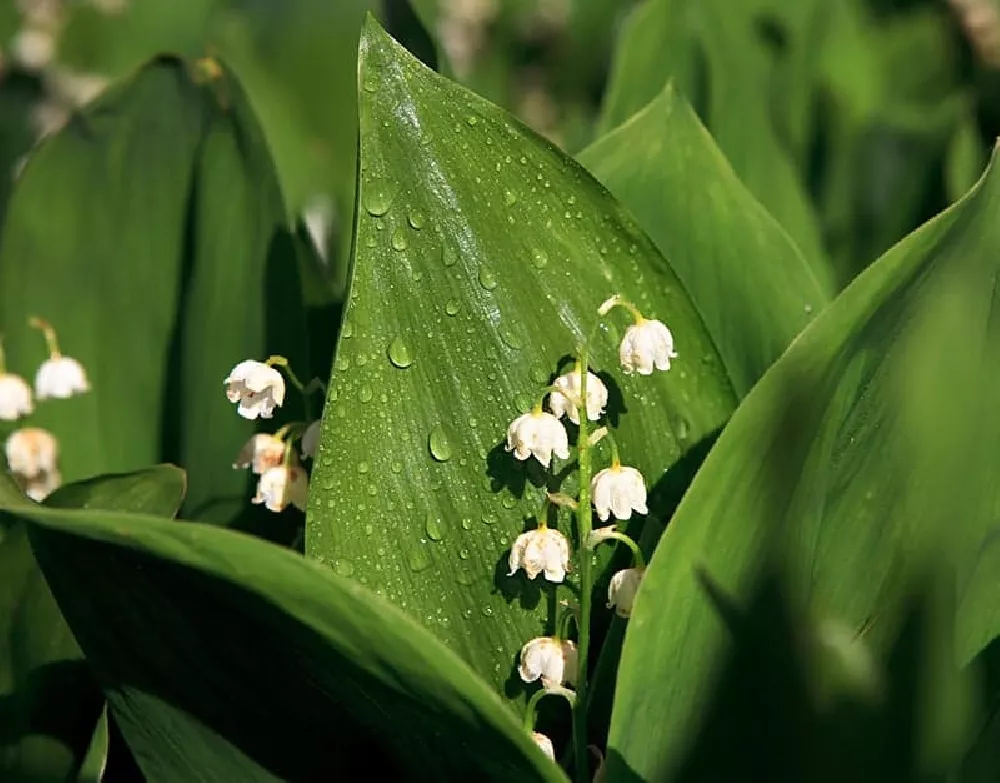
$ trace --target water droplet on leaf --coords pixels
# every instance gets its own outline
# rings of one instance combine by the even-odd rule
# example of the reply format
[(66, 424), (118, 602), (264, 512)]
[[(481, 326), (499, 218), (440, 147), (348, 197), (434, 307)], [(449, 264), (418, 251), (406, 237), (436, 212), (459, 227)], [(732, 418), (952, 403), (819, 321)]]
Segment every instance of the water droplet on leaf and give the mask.
[(393, 365), (399, 368), (404, 369), (412, 365), (414, 360), (408, 345), (401, 336), (397, 336), (389, 344), (387, 353), (389, 358)]
[(440, 462), (445, 462), (451, 459), (452, 455), (452, 447), (441, 425), (436, 425), (429, 434), (428, 443), (430, 452), (434, 459)]
[(492, 291), (497, 287), (497, 281), (494, 273), (490, 267), (485, 265), (482, 265), (479, 270), (478, 277), (480, 283), (485, 290)]

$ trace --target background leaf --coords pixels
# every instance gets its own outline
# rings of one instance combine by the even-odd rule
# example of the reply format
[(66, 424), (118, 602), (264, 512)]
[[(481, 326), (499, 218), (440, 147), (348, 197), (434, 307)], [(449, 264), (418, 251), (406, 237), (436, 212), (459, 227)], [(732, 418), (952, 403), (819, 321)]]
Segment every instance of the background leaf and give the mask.
[[(624, 447), (623, 458), (655, 481), (723, 423), (733, 403), (733, 393), (708, 334), (677, 277), (621, 208), (577, 165), (490, 104), (425, 69), (370, 21), (363, 32), (361, 54), (361, 178), (353, 280), (324, 415), (323, 434), (312, 482), (306, 551), (344, 575), (352, 575), (429, 626), (499, 691), (516, 698), (525, 689), (513, 669), (521, 644), (553, 627), (556, 591), (506, 575), (508, 547), (543, 503), (539, 465), (517, 463), (503, 450), (507, 425), (542, 392), (561, 358), (573, 353), (596, 321), (596, 308), (606, 296), (619, 291), (671, 325), (682, 357), (668, 375), (612, 382), (611, 421), (621, 416), (622, 443), (639, 430), (658, 434), (638, 448)], [(595, 368), (615, 369), (624, 317), (598, 337), (592, 353)], [(677, 501), (677, 491), (653, 499), (657, 512)]]
[[(992, 316), (1000, 239), (993, 217), (1000, 202), (1000, 177), (995, 166), (967, 198), (901, 243), (867, 271), (809, 326), (746, 398), (697, 476), (654, 555), (626, 636), (610, 736), (618, 761), (609, 768), (609, 781), (629, 770), (645, 779), (670, 780), (678, 754), (690, 740), (707, 684), (725, 644), (719, 623), (701, 595), (692, 569), (702, 567), (732, 595), (742, 596), (762, 559), (762, 532), (773, 517), (774, 492), (787, 496), (787, 552), (793, 575), (793, 598), (854, 628), (864, 628), (876, 650), (883, 648), (899, 626), (899, 607), (909, 574), (926, 544), (925, 531), (945, 526), (938, 557), (961, 574), (986, 535), (995, 505), (996, 444), (1000, 435), (989, 411), (1000, 383), (996, 370), (1000, 340)], [(777, 429), (786, 414), (788, 389), (807, 401), (809, 414), (783, 435)], [(958, 650), (957, 662), (966, 661), (976, 650)], [(771, 480), (776, 465), (781, 467), (781, 481)], [(774, 447), (761, 450), (779, 432)]]
[[(564, 779), (483, 683), (447, 649), (402, 614), (362, 589), (287, 551), (245, 535), (195, 523), (182, 524), (137, 514), (25, 508), (19, 511), (56, 598), (107, 695), (115, 718), (147, 779), (317, 780), (344, 758), (364, 758), (371, 774), (389, 779), (440, 780), (472, 775), (481, 780), (558, 781)], [(394, 716), (391, 731), (385, 716)]]
[(675, 270), (694, 301), (718, 347), (736, 391), (743, 396), (818, 311), (829, 301), (831, 286), (825, 280), (827, 269), (815, 259), (806, 260), (784, 231), (743, 186), (685, 100), (669, 86), (644, 109), (579, 154), (577, 159), (631, 210)]

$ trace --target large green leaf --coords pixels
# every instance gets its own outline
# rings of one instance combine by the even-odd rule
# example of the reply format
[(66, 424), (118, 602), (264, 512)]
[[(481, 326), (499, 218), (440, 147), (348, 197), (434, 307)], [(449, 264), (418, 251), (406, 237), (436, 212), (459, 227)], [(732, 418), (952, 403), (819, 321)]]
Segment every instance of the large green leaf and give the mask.
[(299, 556), (242, 534), (197, 523), (182, 524), (139, 514), (23, 508), (15, 512), (29, 529), (33, 546), (57, 601), (107, 696), (115, 718), (148, 780), (318, 780), (360, 759), (374, 779), (530, 781), (558, 781), (564, 779), (487, 687), (447, 648), (397, 610), (360, 587)]
[(690, 293), (718, 347), (737, 393), (745, 394), (831, 296), (822, 282), (826, 270), (818, 263), (807, 261), (773, 218), (760, 205), (738, 179), (686, 101), (669, 86), (638, 114), (579, 154), (578, 159), (629, 208), (656, 243)]
[[(651, 0), (637, 7), (622, 28), (599, 127), (602, 134), (614, 129), (653, 99), (672, 78), (691, 100), (741, 179), (811, 259), (822, 257), (819, 229), (794, 160), (804, 152), (809, 112), (808, 91), (813, 83), (816, 29), (823, 13), (822, 3), (780, 0), (756, 0), (734, 3), (724, 0)], [(770, 52), (761, 25), (775, 27), (784, 44), (780, 59)]]
[(11, 370), (30, 376), (45, 356), (42, 335), (26, 326), (30, 314), (51, 320), (61, 338), (63, 352), (80, 360), (90, 375), (93, 391), (71, 399), (40, 402), (33, 420), (60, 438), (62, 473), (68, 482), (96, 474), (126, 472), (168, 459), (190, 467), (189, 501), (195, 510), (210, 508), (221, 522), (233, 516), (247, 494), (246, 476), (231, 469), (232, 459), (254, 427), (234, 414), (222, 391), (222, 381), (235, 362), (275, 350), (300, 360), (305, 353), (295, 259), (278, 188), (265, 143), (238, 84), (216, 64), (197, 64), (161, 57), (90, 106), (32, 155), (12, 200), (0, 250), (0, 326), (5, 334)]
[[(361, 51), (361, 179), (351, 291), (324, 414), (323, 433), (311, 487), (306, 550), (316, 558), (378, 591), (430, 627), (496, 688), (515, 698), (524, 690), (513, 668), (520, 645), (554, 623), (555, 591), (506, 574), (508, 548), (543, 503), (539, 466), (517, 462), (502, 448), (508, 424), (542, 393), (562, 357), (573, 353), (597, 320), (596, 308), (609, 294), (620, 292), (672, 327), (680, 357), (670, 372), (647, 378), (612, 379), (611, 421), (618, 421), (622, 458), (656, 483), (724, 422), (735, 398), (714, 346), (679, 279), (634, 222), (583, 169), (493, 105), (424, 68), (370, 20), (363, 33)], [(616, 315), (593, 343), (593, 364), (600, 370), (615, 370), (624, 320)], [(679, 498), (686, 467), (673, 471), (674, 487), (652, 498), (653, 513), (664, 514)]]
[[(694, 576), (695, 567), (705, 568), (730, 594), (743, 595), (762, 560), (764, 532), (777, 516), (785, 522), (783, 540), (795, 577), (794, 598), (857, 629), (868, 625), (867, 639), (883, 647), (898, 622), (897, 604), (915, 558), (923, 555), (929, 529), (947, 525), (937, 557), (965, 571), (994, 517), (999, 425), (991, 409), (1000, 387), (1000, 335), (993, 317), (1000, 250), (1000, 171), (994, 166), (970, 196), (898, 245), (860, 277), (806, 329), (745, 399), (691, 486), (654, 554), (626, 636), (611, 727), (609, 781), (629, 779), (629, 771), (645, 780), (672, 780), (680, 752), (689, 742), (726, 637)], [(789, 393), (801, 402), (800, 413), (789, 422)], [(965, 645), (956, 652), (965, 662), (977, 651)]]
[[(81, 766), (95, 730), (103, 700), (98, 687), (37, 566), (23, 524), (7, 513), (34, 507), (4, 474), (0, 474), (0, 571), (0, 777), (5, 781), (64, 781)], [(133, 474), (103, 477), (62, 487), (45, 500), (47, 505), (56, 507), (122, 510), (172, 517), (179, 508), (184, 496), (184, 474), (174, 466), (160, 466)]]

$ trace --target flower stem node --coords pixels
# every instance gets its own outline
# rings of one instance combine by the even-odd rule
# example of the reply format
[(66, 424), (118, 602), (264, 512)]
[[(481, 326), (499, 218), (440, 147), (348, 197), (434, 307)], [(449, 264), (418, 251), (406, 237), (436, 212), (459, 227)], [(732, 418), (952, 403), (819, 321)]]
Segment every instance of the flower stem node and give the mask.
[(88, 392), (90, 387), (84, 368), (78, 361), (70, 357), (60, 355), (51, 357), (42, 364), (37, 371), (34, 380), (36, 398), (40, 400), (49, 398), (58, 399), (66, 399), (78, 394)]
[(646, 319), (638, 316), (634, 324), (627, 329), (620, 345), (619, 356), (623, 371), (627, 374), (637, 372), (641, 375), (651, 375), (654, 368), (664, 371), (669, 370), (671, 361), (677, 357), (671, 332), (662, 322), (652, 319)]
[(554, 749), (552, 741), (546, 735), (536, 731), (532, 731), (532, 738), (536, 744), (548, 758), (555, 762), (556, 761)]
[(631, 614), (635, 597), (645, 572), (645, 568), (628, 568), (617, 572), (613, 575), (608, 588), (608, 608), (613, 608), (619, 617), (628, 618)]
[(563, 684), (574, 685), (578, 662), (576, 645), (571, 641), (553, 637), (538, 637), (525, 644), (521, 651), (519, 673), (524, 682), (530, 683), (540, 679), (543, 686), (546, 690), (562, 688)]
[(254, 504), (264, 504), (269, 511), (280, 513), (290, 503), (305, 512), (308, 496), (308, 475), (301, 467), (293, 465), (281, 465), (277, 467), (270, 468), (263, 473), (258, 483), (256, 495), (251, 499)]
[(591, 483), (591, 493), (596, 511), (601, 521), (606, 521), (612, 513), (619, 520), (630, 519), (633, 511), (642, 514), (648, 514), (646, 502), (647, 492), (642, 475), (636, 468), (624, 467), (616, 463), (609, 468), (602, 470), (595, 475)]
[(23, 378), (15, 374), (0, 372), (0, 420), (9, 421), (14, 421), (33, 412), (33, 408), (31, 388)]
[(285, 382), (279, 371), (264, 363), (252, 360), (246, 360), (236, 365), (225, 380), (227, 397), (230, 402), (238, 403), (238, 414), (247, 419), (272, 418), (274, 409), (282, 404), (285, 396)]
[(301, 449), (303, 457), (309, 459), (314, 459), (318, 445), (320, 434), (321, 420), (317, 419), (310, 424), (303, 435), (301, 441)]
[(283, 464), (286, 449), (286, 445), (280, 437), (267, 433), (260, 433), (252, 436), (239, 453), (233, 465), (233, 469), (240, 469), (251, 468), (254, 474), (261, 475), (271, 468), (279, 467)]
[[(554, 390), (549, 397), (549, 408), (554, 415), (560, 419), (565, 414), (575, 425), (580, 423), (582, 371), (578, 368), (559, 377), (553, 383)], [(587, 376), (587, 395), (586, 406), (588, 419), (592, 421), (600, 420), (608, 403), (608, 390), (599, 377), (588, 371)]]
[(26, 427), (15, 431), (8, 438), (4, 447), (9, 470), (28, 497), (40, 502), (62, 483), (58, 465), (58, 443), (55, 437), (47, 431), (39, 428)]
[(536, 409), (515, 419), (508, 427), (506, 451), (513, 451), (515, 459), (523, 461), (533, 455), (546, 469), (550, 466), (553, 453), (561, 459), (565, 460), (569, 458), (568, 436), (564, 426), (555, 415)]
[(509, 576), (514, 575), (518, 569), (523, 568), (528, 578), (534, 580), (542, 571), (548, 581), (559, 583), (564, 580), (569, 565), (569, 543), (565, 536), (557, 530), (541, 527), (519, 535), (512, 547), (509, 559)]

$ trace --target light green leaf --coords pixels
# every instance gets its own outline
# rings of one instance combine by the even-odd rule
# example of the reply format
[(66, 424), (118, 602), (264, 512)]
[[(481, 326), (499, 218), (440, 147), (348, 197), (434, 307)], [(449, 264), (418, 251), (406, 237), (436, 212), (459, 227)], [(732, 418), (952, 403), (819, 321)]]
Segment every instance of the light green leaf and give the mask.
[[(87, 747), (102, 744), (94, 735), (103, 702), (102, 695), (35, 561), (24, 526), (15, 516), (17, 510), (38, 508), (20, 494), (6, 474), (0, 474), (0, 675), (0, 779), (30, 783), (68, 780), (88, 757), (95, 762), (101, 751)], [(173, 466), (160, 466), (129, 475), (103, 477), (63, 487), (46, 499), (46, 505), (65, 508), (109, 509), (172, 516), (183, 502), (184, 474)]]
[(367, 591), (290, 552), (242, 534), (197, 523), (182, 524), (139, 514), (26, 508), (19, 511), (57, 601), (105, 691), (116, 721), (148, 780), (319, 780), (352, 759), (362, 759), (372, 779), (417, 780), (561, 781), (562, 773), (537, 750), (528, 733), (505, 711), (499, 699), (452, 652), (402, 614)]
[(370, 20), (363, 33), (361, 52), (361, 174), (353, 279), (324, 414), (323, 433), (311, 487), (306, 551), (341, 574), (350, 575), (393, 601), (431, 629), (502, 693), (517, 699), (525, 690), (513, 667), (525, 641), (552, 629), (558, 596), (552, 586), (507, 576), (509, 547), (543, 505), (542, 473), (537, 462), (519, 463), (504, 449), (507, 425), (541, 396), (561, 359), (573, 354), (597, 322), (597, 306), (617, 291), (672, 328), (680, 357), (668, 373), (619, 380), (617, 347), (629, 317), (616, 311), (592, 344), (592, 362), (597, 371), (612, 371), (611, 422), (618, 423), (623, 462), (641, 469), (652, 489), (652, 513), (665, 514), (677, 502), (699, 445), (724, 423), (735, 398), (710, 337), (677, 276), (631, 219), (583, 169), (490, 103), (422, 67)]
[(818, 311), (830, 300), (829, 290), (820, 280), (827, 274), (821, 263), (806, 260), (785, 233), (742, 184), (686, 101), (670, 86), (639, 113), (583, 151), (577, 158), (639, 219), (676, 272), (698, 308), (722, 356), (737, 393), (744, 395)]
[[(895, 631), (901, 594), (915, 564), (934, 540), (936, 558), (960, 569), (980, 546), (994, 515), (1000, 422), (991, 412), (1000, 388), (1000, 338), (994, 317), (1000, 234), (995, 216), (1000, 204), (1000, 173), (995, 166), (967, 198), (904, 240), (863, 274), (809, 326), (745, 399), (710, 454), (662, 538), (648, 570), (626, 637), (611, 728), (609, 779), (671, 780), (683, 748), (690, 742), (717, 662), (726, 644), (725, 634), (693, 574), (702, 567), (728, 592), (741, 597), (762, 562), (764, 530), (778, 518), (786, 524), (782, 540), (794, 577), (793, 599), (864, 632), (877, 651)], [(789, 419), (789, 393), (801, 402), (799, 414)], [(965, 661), (975, 649), (957, 653)]]

